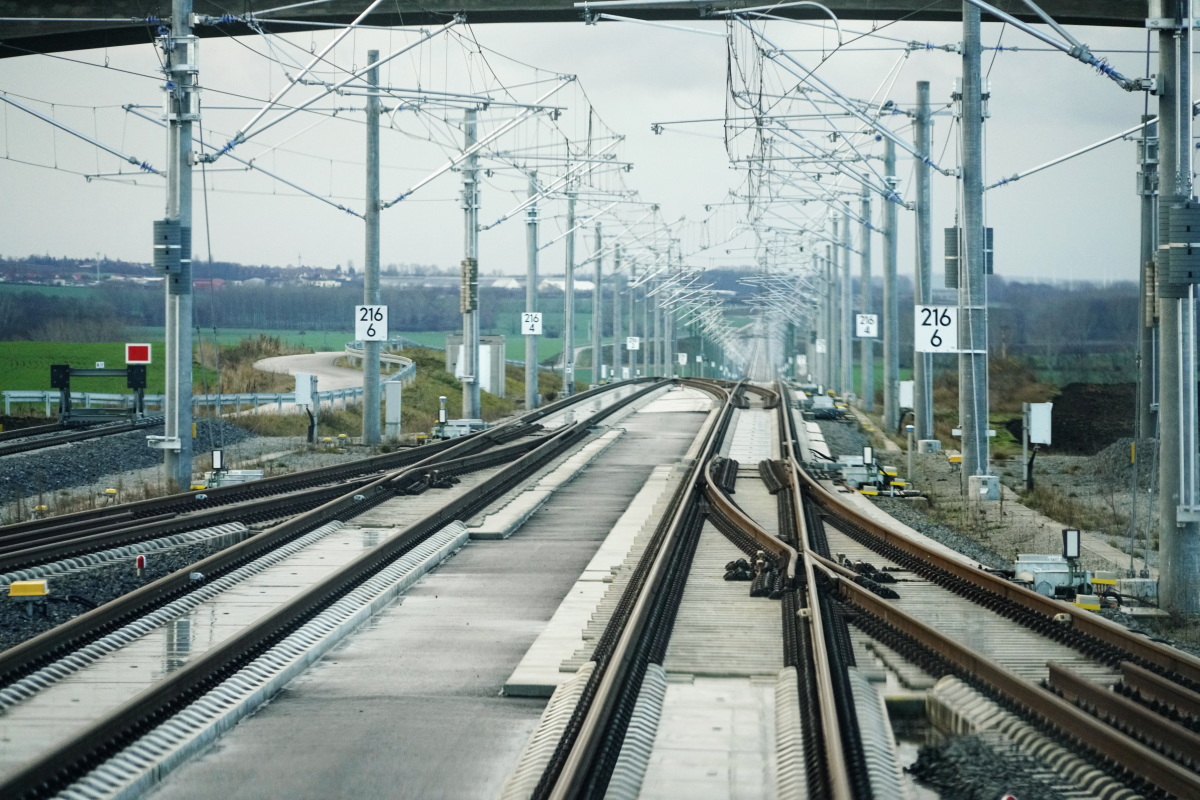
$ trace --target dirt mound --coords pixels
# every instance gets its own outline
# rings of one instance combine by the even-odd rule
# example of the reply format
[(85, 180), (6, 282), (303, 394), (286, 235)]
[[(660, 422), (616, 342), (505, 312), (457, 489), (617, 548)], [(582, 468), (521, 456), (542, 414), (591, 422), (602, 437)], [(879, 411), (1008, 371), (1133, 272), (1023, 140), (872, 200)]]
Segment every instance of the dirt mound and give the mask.
[(1093, 455), (1120, 440), (1133, 437), (1136, 406), (1136, 384), (1092, 384), (1074, 383), (1065, 386), (1053, 400), (1052, 427), (1052, 451), (1060, 454)]

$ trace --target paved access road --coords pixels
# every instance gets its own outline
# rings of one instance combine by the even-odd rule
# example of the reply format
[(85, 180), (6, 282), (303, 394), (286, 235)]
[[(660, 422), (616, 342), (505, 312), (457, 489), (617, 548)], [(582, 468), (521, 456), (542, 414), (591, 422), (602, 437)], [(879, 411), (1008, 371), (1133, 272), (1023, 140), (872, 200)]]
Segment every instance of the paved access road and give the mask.
[(305, 373), (317, 375), (318, 381), (318, 390), (323, 391), (361, 386), (363, 381), (363, 374), (361, 370), (337, 366), (336, 360), (346, 354), (343, 350), (308, 354), (270, 357), (254, 363), (254, 367), (259, 370), (290, 374)]

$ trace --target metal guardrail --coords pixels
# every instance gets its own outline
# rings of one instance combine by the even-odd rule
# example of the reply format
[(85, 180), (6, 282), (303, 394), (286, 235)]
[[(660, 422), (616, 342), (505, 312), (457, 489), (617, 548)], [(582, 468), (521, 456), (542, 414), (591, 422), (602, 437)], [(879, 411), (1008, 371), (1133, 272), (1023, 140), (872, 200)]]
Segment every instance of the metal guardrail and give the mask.
[[(277, 393), (231, 393), (197, 394), (192, 396), (192, 407), (223, 408), (232, 406), (239, 412), (243, 406), (248, 408), (267, 405), (276, 405), (282, 413), (284, 404), (295, 404), (295, 392)], [(50, 417), (57, 412), (60, 393), (56, 390), (7, 390), (2, 392), (4, 403), (4, 413), (11, 416), (13, 404), (43, 405), (45, 416)], [(120, 393), (73, 393), (71, 397), (73, 405), (85, 408), (131, 408), (132, 395)], [(317, 406), (332, 405), (340, 401), (343, 405), (362, 396), (362, 387), (348, 388), (316, 392)], [(145, 395), (145, 407), (159, 409), (163, 407), (163, 395)]]
[[(218, 413), (231, 406), (239, 413), (244, 406), (248, 408), (273, 405), (282, 413), (284, 404), (295, 404), (296, 392), (270, 393), (227, 393), (193, 394), (192, 408), (218, 408)], [(47, 418), (57, 413), (60, 394), (57, 390), (7, 390), (2, 392), (5, 415), (11, 415), (13, 404), (41, 405)], [(72, 405), (84, 408), (132, 408), (132, 395), (120, 393), (71, 392)], [(397, 371), (386, 376), (382, 383), (399, 381), (406, 386), (412, 384), (416, 376), (416, 364), (411, 359), (386, 352), (380, 354), (383, 362), (397, 367)], [(343, 407), (353, 400), (361, 398), (363, 390), (360, 386), (334, 390), (318, 391), (315, 397), (318, 406), (332, 406), (340, 401)], [(163, 409), (164, 395), (148, 395), (144, 397), (146, 408)], [(352, 357), (362, 358), (362, 342), (350, 342), (345, 345), (345, 352)]]
[[(398, 368), (396, 372), (385, 378), (383, 382), (392, 382), (399, 381), (405, 386), (409, 385), (415, 380), (416, 372), (416, 364), (409, 358), (391, 353), (386, 348), (399, 346), (404, 347), (409, 340), (394, 339), (381, 343), (385, 346), (381, 351), (380, 358), (384, 365), (394, 365)], [(363, 360), (363, 342), (359, 341), (346, 342), (344, 350), (347, 355), (354, 359)]]

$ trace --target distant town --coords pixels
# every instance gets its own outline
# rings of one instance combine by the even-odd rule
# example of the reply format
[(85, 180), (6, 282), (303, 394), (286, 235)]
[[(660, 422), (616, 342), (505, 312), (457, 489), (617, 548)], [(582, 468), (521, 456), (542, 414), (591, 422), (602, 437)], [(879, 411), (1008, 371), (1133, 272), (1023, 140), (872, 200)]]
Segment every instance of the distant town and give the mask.
[[(126, 283), (141, 286), (162, 285), (163, 277), (155, 272), (150, 264), (107, 259), (85, 259), (42, 255), (19, 258), (0, 258), (0, 283), (50, 286), (93, 287), (103, 283)], [(329, 268), (302, 266), (281, 267), (244, 265), (230, 262), (196, 262), (193, 267), (193, 286), (197, 289), (219, 289), (229, 286), (303, 286), (338, 288), (362, 285), (362, 273), (352, 265)], [(442, 268), (431, 265), (392, 264), (381, 268), (380, 283), (386, 287), (457, 288), (460, 280), (457, 268)], [(524, 290), (525, 276), (495, 275), (479, 277), (481, 286), (499, 289)], [(539, 281), (538, 291), (564, 291), (564, 277), (549, 276)], [(590, 292), (594, 287), (593, 282), (576, 277), (575, 286), (578, 292)]]

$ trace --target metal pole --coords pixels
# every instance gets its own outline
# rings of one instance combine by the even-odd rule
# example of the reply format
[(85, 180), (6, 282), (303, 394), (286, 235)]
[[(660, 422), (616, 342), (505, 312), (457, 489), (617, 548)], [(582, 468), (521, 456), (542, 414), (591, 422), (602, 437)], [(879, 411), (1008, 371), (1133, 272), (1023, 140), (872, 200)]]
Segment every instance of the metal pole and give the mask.
[(1159, 435), (1155, 427), (1157, 420), (1157, 306), (1154, 283), (1154, 255), (1157, 250), (1158, 176), (1158, 125), (1150, 115), (1143, 115), (1145, 126), (1138, 144), (1141, 232), (1139, 258), (1139, 327), (1137, 397), (1135, 439), (1133, 454), (1130, 523), (1130, 560), (1129, 577), (1135, 577), (1133, 558), (1136, 536), (1139, 531), (1138, 496), (1143, 475), (1154, 469), (1153, 448), (1146, 446)]
[(591, 348), (592, 352), (592, 384), (597, 385), (601, 384), (603, 371), (602, 367), (603, 361), (601, 357), (602, 297), (601, 287), (602, 275), (602, 231), (601, 224), (596, 224), (595, 232), (594, 279)]
[[(630, 285), (628, 293), (629, 312), (628, 323), (629, 336), (638, 336), (637, 317), (637, 287), (633, 285), (636, 281), (636, 262), (630, 264)], [(628, 350), (627, 357), (630, 378), (637, 377), (637, 367), (638, 351)]]
[(676, 351), (674, 326), (675, 322), (673, 310), (664, 307), (662, 312), (663, 316), (664, 344), (664, 374), (673, 377), (677, 375), (679, 365)]
[[(825, 353), (823, 359), (823, 383), (826, 391), (835, 389), (837, 362), (836, 356), (837, 344), (834, 338), (837, 293), (836, 268), (833, 258), (833, 245), (827, 245), (824, 262), (825, 276), (825, 285), (823, 309), (823, 335), (825, 342)], [(836, 218), (835, 216), (833, 232), (836, 242)]]
[[(378, 90), (378, 66), (372, 66), (365, 75), (369, 87), (366, 104), (366, 170), (365, 229), (364, 304), (375, 305), (381, 302), (380, 281), (380, 184), (379, 129), (381, 106)], [(380, 393), (381, 342), (376, 341), (363, 341), (363, 408), (362, 431), (363, 443), (367, 445), (380, 444)], [(375, 65), (379, 58), (379, 50), (368, 50), (368, 64)]]
[(652, 344), (650, 336), (650, 305), (651, 301), (648, 296), (650, 287), (648, 280), (642, 287), (641, 303), (642, 307), (642, 341), (641, 345), (642, 351), (643, 376), (651, 376), (651, 354), (650, 349)]
[(972, 477), (989, 475), (989, 444), (987, 433), (989, 403), (988, 384), (986, 287), (984, 282), (982, 148), (983, 119), (982, 92), (980, 11), (975, 5), (963, 2), (963, 59), (961, 132), (963, 212), (963, 247), (958, 295), (960, 343), (959, 366), (959, 408), (962, 433), (962, 477), (964, 491), (970, 487)]
[[(463, 182), (462, 203), (464, 211), (465, 237), (460, 290), (460, 301), (463, 318), (463, 344), (462, 373), (463, 395), (462, 412), (464, 419), (482, 418), (480, 387), (478, 300), (478, 213), (479, 207), (478, 154), (473, 152), (466, 160), (463, 169)], [(467, 109), (464, 114), (464, 151), (470, 151), (477, 141), (477, 109)]]
[(829, 335), (827, 346), (830, 357), (830, 366), (828, 388), (836, 393), (841, 393), (841, 361), (842, 357), (840, 332), (841, 302), (840, 249), (841, 251), (840, 218), (836, 213), (832, 218), (832, 240), (834, 244), (830, 251), (829, 272), (830, 276), (829, 289)]
[[(527, 272), (526, 276), (525, 305), (526, 311), (532, 313), (537, 311), (538, 251), (538, 213), (537, 204), (532, 200), (538, 196), (537, 178), (536, 171), (529, 174), (529, 195), (532, 201), (526, 212)], [(525, 335), (525, 410), (532, 410), (538, 407), (538, 337), (534, 335)]]
[(852, 311), (851, 229), (849, 212), (841, 219), (841, 275), (838, 330), (840, 363), (839, 390), (841, 394), (847, 395), (853, 391), (852, 362), (853, 362), (851, 328), (853, 322)]
[[(860, 258), (861, 282), (860, 293), (861, 313), (867, 314), (871, 313), (871, 239), (870, 212), (870, 190), (864, 182), (860, 196), (862, 221), (861, 232), (862, 240)], [(874, 338), (865, 337), (860, 340), (861, 385), (862, 391), (861, 407), (868, 412), (874, 412)]]
[[(928, 81), (919, 81), (917, 85), (917, 105), (915, 123), (915, 145), (926, 160), (918, 159), (915, 164), (916, 226), (915, 305), (928, 305), (932, 303), (932, 230), (930, 165), (928, 161), (932, 138), (932, 116), (929, 103), (930, 85)], [(919, 441), (933, 439), (932, 404), (932, 353), (914, 352), (914, 436)]]
[(1135, 436), (1139, 444), (1155, 435), (1155, 416), (1153, 410), (1157, 402), (1155, 347), (1157, 313), (1154, 292), (1153, 258), (1157, 249), (1158, 145), (1158, 123), (1148, 121), (1155, 118), (1146, 114), (1143, 119), (1147, 124), (1142, 133), (1138, 148), (1139, 163), (1138, 192), (1140, 199), (1141, 234), (1139, 256), (1139, 322), (1137, 426)]
[[(652, 373), (657, 376), (665, 376), (663, 352), (663, 337), (664, 333), (662, 308), (657, 298), (648, 298), (648, 302), (653, 302), (653, 325), (654, 355)], [(659, 279), (655, 284), (661, 287), (662, 283)]]
[(1022, 475), (1023, 483), (1026, 492), (1030, 492), (1033, 488), (1031, 478), (1028, 449), (1029, 445), (1030, 403), (1023, 403), (1022, 418)]
[(165, 473), (178, 489), (185, 490), (191, 485), (193, 451), (192, 430), (192, 360), (193, 292), (191, 263), (192, 189), (192, 123), (199, 119), (195, 91), (197, 83), (197, 44), (191, 30), (192, 0), (174, 0), (172, 4), (172, 29), (165, 45), (167, 77), (174, 88), (168, 90), (168, 186), (165, 218), (178, 221), (180, 229), (180, 265), (178, 271), (166, 278), (164, 343), (166, 374), (164, 397), (164, 434), (161, 440), (150, 439), (151, 446), (163, 447)]
[(563, 396), (568, 397), (574, 395), (574, 367), (575, 363), (574, 342), (574, 277), (575, 211), (576, 197), (574, 193), (569, 193), (567, 197), (567, 233), (565, 243), (565, 266), (564, 299), (565, 306), (564, 321), (564, 341)]
[(612, 381), (622, 380), (622, 368), (624, 339), (622, 335), (622, 319), (621, 292), (623, 280), (623, 276), (620, 271), (621, 267), (621, 249), (618, 243), (614, 249), (613, 283), (612, 354), (611, 362), (612, 366)]
[[(883, 313), (883, 365), (884, 425), (888, 431), (895, 432), (899, 423), (898, 381), (899, 377), (899, 365), (898, 301), (896, 291), (897, 253), (897, 203), (890, 199), (884, 204), (884, 264), (883, 287), (884, 296)], [(890, 139), (885, 141), (884, 166), (885, 178), (894, 192), (898, 184), (896, 173), (895, 145)]]
[[(1170, 237), (1160, 235), (1156, 280), (1159, 303), (1159, 429), (1160, 599), (1162, 607), (1173, 612), (1192, 615), (1200, 612), (1200, 600), (1194, 580), (1200, 568), (1200, 512), (1197, 508), (1195, 326), (1194, 285), (1173, 283), (1170, 268)], [(1159, 29), (1160, 160), (1159, 169), (1160, 202), (1159, 229), (1169, 234), (1171, 209), (1179, 208), (1192, 197), (1192, 161), (1191, 64), (1193, 4), (1190, 0), (1159, 0), (1151, 5), (1152, 16), (1174, 20), (1174, 27)]]

